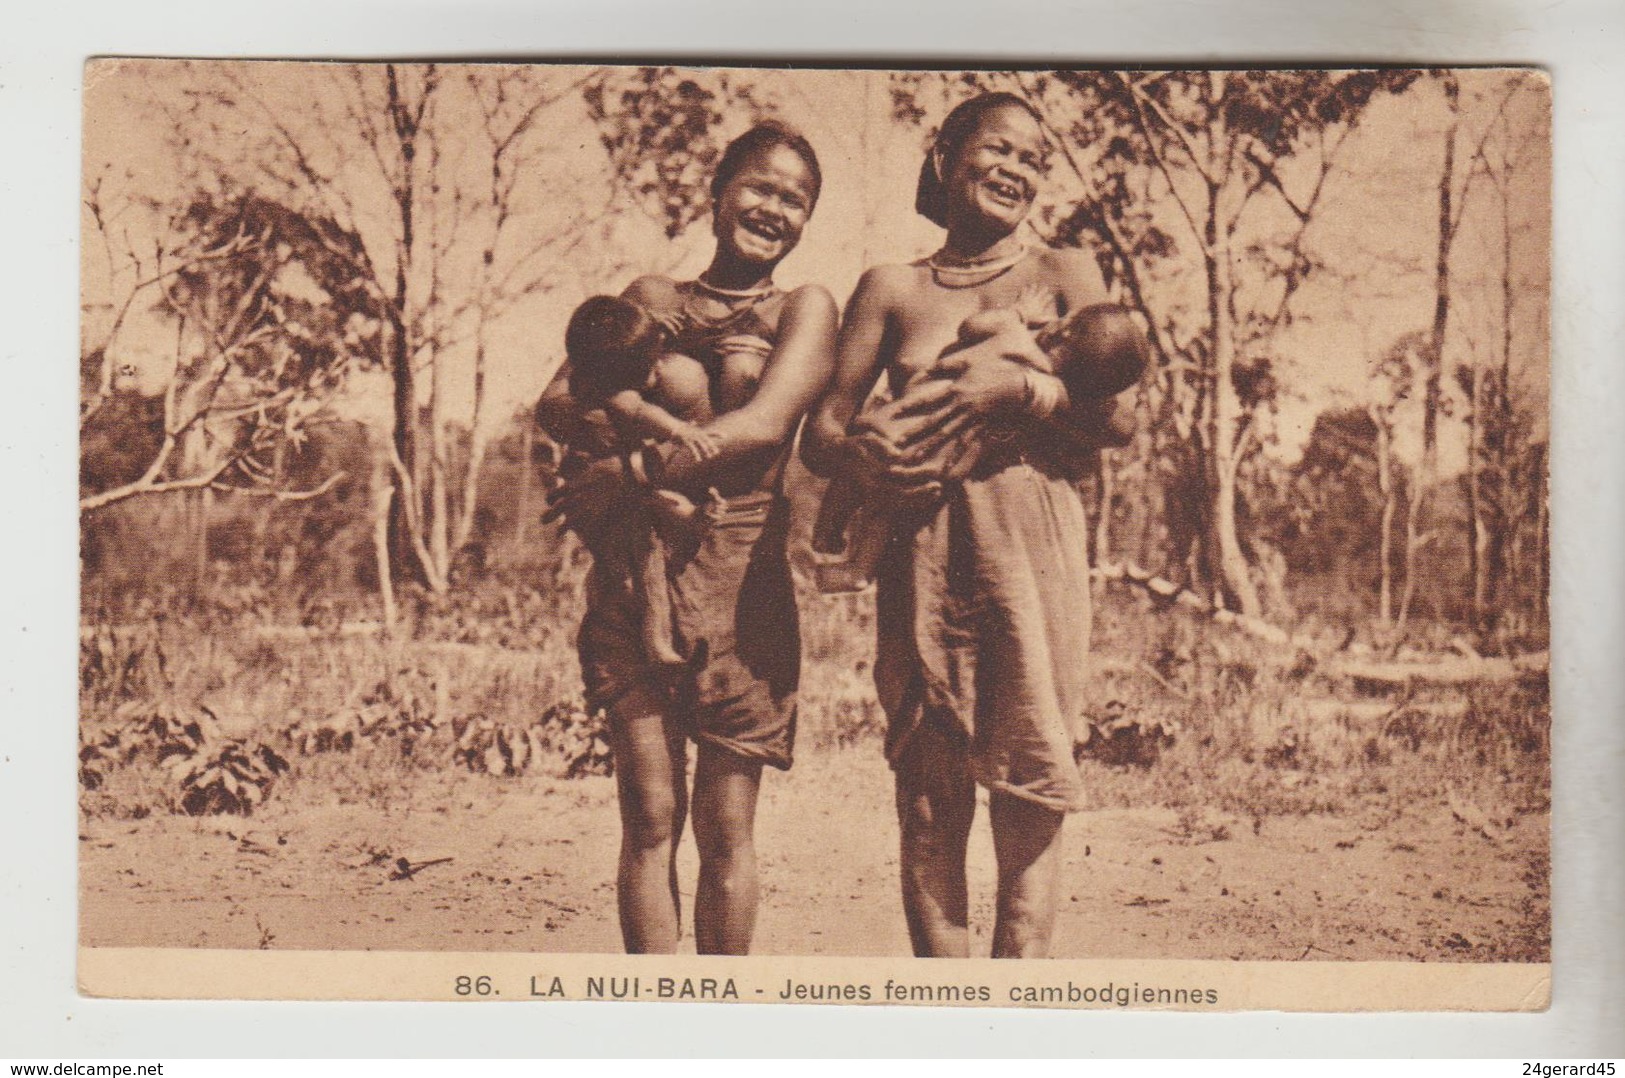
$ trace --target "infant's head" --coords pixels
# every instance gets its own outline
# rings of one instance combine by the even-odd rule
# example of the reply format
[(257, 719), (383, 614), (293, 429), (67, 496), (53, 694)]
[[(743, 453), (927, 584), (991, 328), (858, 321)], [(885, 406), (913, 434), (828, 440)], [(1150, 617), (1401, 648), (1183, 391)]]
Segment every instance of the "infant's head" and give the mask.
[(565, 333), (566, 352), (571, 364), (571, 392), (582, 401), (595, 401), (628, 389), (641, 390), (647, 385), (658, 353), (664, 341), (664, 330), (641, 306), (619, 297), (601, 295), (588, 298), (572, 315)]
[(1118, 306), (1103, 304), (1082, 308), (1039, 334), (1039, 344), (1050, 355), (1055, 371), (1074, 399), (1096, 399), (1114, 396), (1133, 386), (1143, 374), (1149, 358), (1147, 340), (1128, 312)]

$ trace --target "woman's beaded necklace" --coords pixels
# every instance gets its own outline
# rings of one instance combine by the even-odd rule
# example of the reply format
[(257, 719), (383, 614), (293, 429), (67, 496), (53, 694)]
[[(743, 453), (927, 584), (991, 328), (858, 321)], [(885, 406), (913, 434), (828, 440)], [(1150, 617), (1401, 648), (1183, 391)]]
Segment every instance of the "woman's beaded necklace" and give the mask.
[(719, 299), (738, 301), (764, 298), (771, 294), (776, 287), (771, 280), (754, 288), (739, 290), (722, 288), (705, 281), (702, 276), (692, 282), (698, 289)]
[(1023, 260), (1029, 251), (1023, 242), (1008, 251), (994, 256), (971, 260), (946, 260), (944, 251), (939, 251), (926, 259), (926, 264), (932, 273), (933, 279), (941, 288), (958, 289), (974, 287), (990, 282), (1007, 273)]

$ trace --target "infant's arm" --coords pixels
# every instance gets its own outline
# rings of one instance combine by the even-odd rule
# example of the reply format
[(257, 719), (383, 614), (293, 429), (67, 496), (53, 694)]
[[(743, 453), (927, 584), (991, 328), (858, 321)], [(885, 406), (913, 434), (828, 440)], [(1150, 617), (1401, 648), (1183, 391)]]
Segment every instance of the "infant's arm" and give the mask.
[(674, 437), (692, 425), (678, 418), (660, 406), (645, 399), (638, 390), (629, 389), (614, 393), (605, 401), (605, 407), (627, 433), (636, 438), (663, 441)]
[(647, 400), (637, 390), (625, 390), (614, 394), (607, 400), (606, 407), (625, 433), (639, 440), (648, 439), (658, 442), (673, 441), (687, 448), (702, 460), (715, 453), (715, 439), (698, 425), (673, 415), (663, 407)]

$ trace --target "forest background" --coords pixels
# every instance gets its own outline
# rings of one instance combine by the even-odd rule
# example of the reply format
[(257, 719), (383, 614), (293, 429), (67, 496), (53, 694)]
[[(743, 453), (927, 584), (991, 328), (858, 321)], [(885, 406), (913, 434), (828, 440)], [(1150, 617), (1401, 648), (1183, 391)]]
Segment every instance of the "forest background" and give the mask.
[[(1100, 604), (1092, 669), (1099, 688), (1079, 752), (1096, 811), (1132, 813), (1109, 828), (1127, 867), (1148, 842), (1230, 850), (1259, 895), (1215, 883), (1211, 910), (1180, 892), (1084, 891), (1078, 930), (1161, 955), (1543, 961), (1549, 954), (1548, 458), (1549, 85), (1531, 71), (933, 72), (115, 61), (91, 66), (87, 77), (80, 372), (82, 938), (93, 944), (353, 947), (321, 910), (353, 885), (374, 939), (407, 949), (453, 946), (435, 901), (528, 902), (486, 885), (511, 836), (490, 820), (458, 830), (456, 897), (425, 895), (419, 921), (379, 898), (359, 864), (417, 877), (436, 817), (456, 798), (483, 820), (542, 812), (571, 834), (613, 834), (614, 805), (601, 717), (585, 712), (573, 646), (587, 558), (574, 539), (539, 523), (557, 452), (529, 421), (575, 304), (643, 273), (697, 274), (710, 252), (705, 182), (726, 140), (769, 114), (803, 127), (823, 160), (824, 197), (779, 283), (819, 282), (843, 300), (866, 266), (928, 255), (941, 237), (911, 210), (915, 175), (936, 121), (977, 88), (1016, 88), (1044, 112), (1054, 150), (1032, 241), (1085, 248), (1152, 338), (1153, 367), (1130, 395), (1140, 433), (1085, 483)], [(838, 784), (848, 815), (813, 833), (786, 807), (783, 851), (888, 814), (873, 685), (873, 594), (825, 598), (803, 589), (804, 674), (796, 783)], [(289, 842), (274, 881), (251, 858), (204, 878), (215, 834), (176, 817), (256, 814)], [(614, 949), (607, 898), (556, 895), (572, 913), (515, 924), (530, 949)], [(899, 922), (891, 916), (770, 945), (887, 953)], [(1257, 882), (1294, 858), (1334, 887), (1335, 925), (1316, 891)], [(833, 855), (809, 848), (788, 867), (781, 913), (821, 880), (793, 875)], [(805, 534), (820, 485), (793, 469), (788, 486)], [(1113, 921), (1170, 903), (1166, 939)], [(1385, 844), (1361, 871), (1330, 862), (1374, 834)], [(613, 876), (606, 868), (551, 877), (589, 889)], [(1063, 951), (1101, 954), (1096, 940), (1068, 937)], [(854, 872), (889, 872), (880, 848)], [(520, 844), (562, 843), (524, 827)]]
[(1290, 627), (1317, 617), (1393, 645), (1414, 621), (1470, 629), (1480, 650), (1537, 645), (1546, 617), (1549, 204), (1548, 98), (1543, 77), (1520, 71), (962, 75), (889, 72), (166, 64), (120, 63), (93, 75), (86, 146), (81, 488), (86, 602), (153, 592), (201, 598), (223, 585), (270, 584), (281, 603), (393, 604), (373, 526), (390, 505), (389, 577), (442, 597), (464, 575), (548, 560), (559, 544), (536, 525), (549, 454), (529, 425), (529, 408), (558, 362), (562, 322), (577, 301), (647, 271), (695, 273), (708, 254), (704, 176), (725, 140), (764, 114), (802, 126), (824, 158), (825, 199), (781, 283), (819, 282), (844, 298), (865, 266), (928, 254), (935, 230), (911, 211), (912, 177), (933, 123), (973, 85), (1014, 86), (1043, 107), (1057, 148), (1037, 238), (1093, 251), (1120, 301), (1141, 313), (1154, 341), (1155, 369), (1136, 393), (1141, 432), (1133, 447), (1108, 453), (1092, 492), (1096, 565), (1130, 562), (1232, 609)]

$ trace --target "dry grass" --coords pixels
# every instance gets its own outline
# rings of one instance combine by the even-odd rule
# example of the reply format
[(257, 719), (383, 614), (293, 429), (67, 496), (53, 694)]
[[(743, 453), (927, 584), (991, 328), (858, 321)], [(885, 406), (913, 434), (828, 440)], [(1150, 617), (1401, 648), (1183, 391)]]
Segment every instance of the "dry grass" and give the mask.
[[(129, 717), (120, 707), (208, 708), (226, 738), (259, 739), (288, 757), (293, 766), (275, 785), (275, 799), (389, 803), (448, 768), (481, 766), (458, 748), (473, 727), (504, 731), (505, 746), (529, 728), (550, 745), (546, 758), (523, 746), (524, 769), (511, 751), (504, 772), (527, 769), (565, 777), (583, 754), (603, 750), (592, 738), (601, 719), (583, 711), (574, 645), (585, 565), (568, 557), (527, 584), (487, 580), (444, 601), (411, 597), (408, 630), (393, 639), (344, 633), (342, 623), (371, 613), (364, 604), (324, 604), (303, 630), (278, 619), (274, 602), (242, 590), (210, 606), (170, 604), (166, 616), (114, 625), (88, 620), (81, 649), (81, 744), (93, 746)], [(1394, 699), (1377, 709), (1306, 660), (1109, 592), (1097, 617), (1098, 721), (1132, 719), (1174, 731), (1173, 741), (1142, 766), (1110, 766), (1085, 756), (1082, 762), (1098, 807), (1174, 808), (1190, 841), (1213, 841), (1272, 816), (1317, 813), (1389, 816), (1420, 799), (1438, 801), (1448, 795), (1491, 822), (1549, 808), (1548, 707), (1544, 684), (1505, 685), (1446, 697)], [(800, 749), (812, 753), (856, 746), (877, 752), (884, 725), (871, 682), (874, 629), (873, 595), (802, 596), (804, 649)], [(139, 758), (101, 769), (98, 784), (84, 792), (85, 812), (126, 816), (170, 810), (178, 801), (155, 762)], [(323, 725), (357, 731), (342, 745), (342, 733), (311, 737)]]
[(1498, 821), (1549, 809), (1549, 703), (1544, 681), (1364, 697), (1347, 681), (1323, 674), (1313, 660), (1197, 623), (1178, 613), (1152, 613), (1134, 600), (1114, 597), (1104, 604), (1101, 652), (1117, 659), (1100, 678), (1102, 703), (1178, 728), (1179, 737), (1152, 768), (1137, 770), (1090, 765), (1092, 786), (1103, 805), (1160, 804), (1181, 810), (1226, 812), (1255, 826), (1271, 815), (1333, 813), (1390, 816), (1417, 802), (1437, 802), (1450, 790)]

